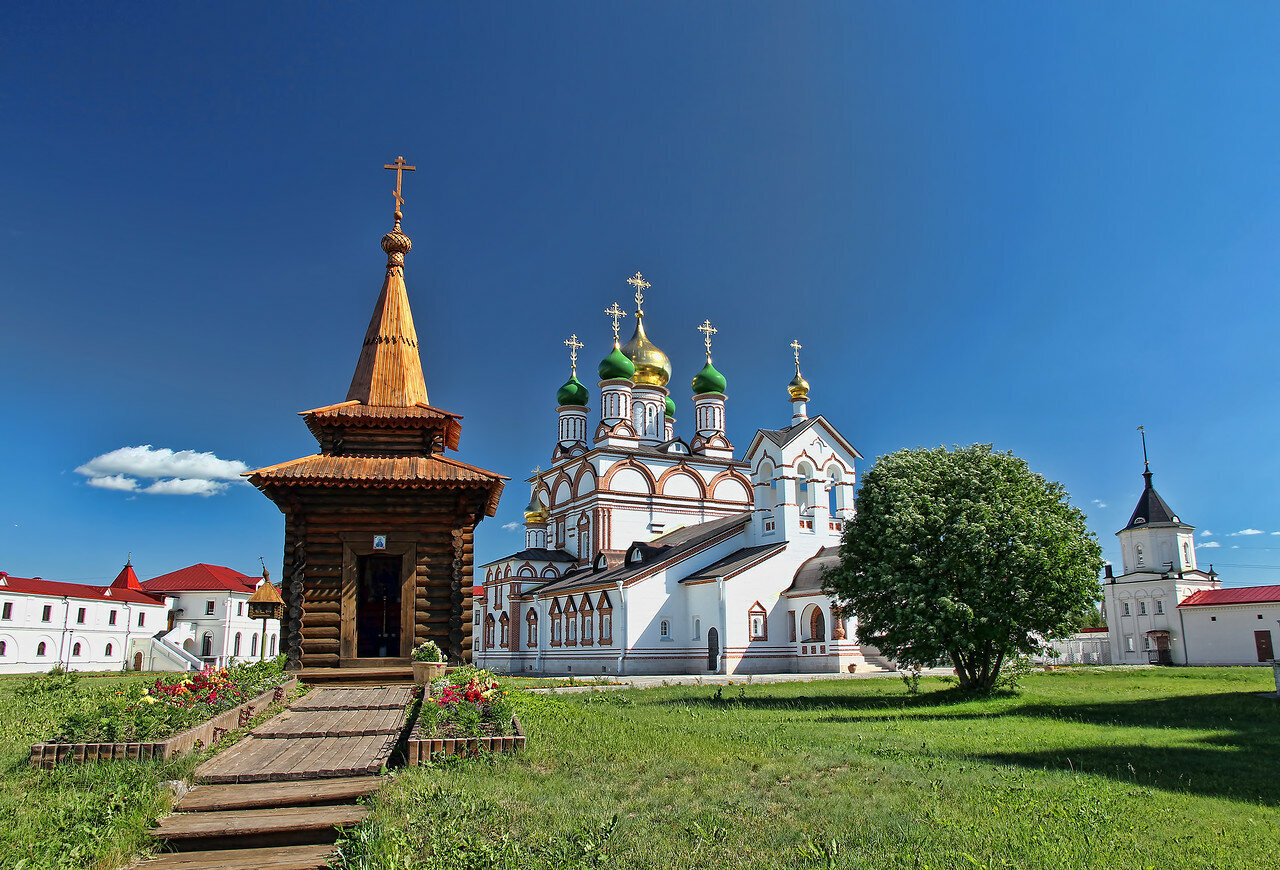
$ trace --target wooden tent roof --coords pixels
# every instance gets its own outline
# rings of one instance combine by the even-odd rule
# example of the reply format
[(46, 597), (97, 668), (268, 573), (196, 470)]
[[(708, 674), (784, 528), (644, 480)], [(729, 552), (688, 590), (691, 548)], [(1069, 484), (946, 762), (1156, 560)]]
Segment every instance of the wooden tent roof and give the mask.
[(366, 405), (404, 407), (429, 404), (419, 352), (418, 340), (407, 296), (402, 265), (389, 263), (381, 292), (368, 327), (356, 368), (347, 396), (347, 401), (356, 401)]

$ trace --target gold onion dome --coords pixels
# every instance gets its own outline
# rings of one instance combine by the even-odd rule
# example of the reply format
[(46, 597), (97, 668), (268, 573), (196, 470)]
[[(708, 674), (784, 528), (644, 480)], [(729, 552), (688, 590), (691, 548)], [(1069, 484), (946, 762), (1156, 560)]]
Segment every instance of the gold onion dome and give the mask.
[(549, 517), (549, 512), (546, 506), (542, 502), (536, 491), (531, 496), (530, 503), (524, 508), (524, 518), (526, 523), (544, 523), (548, 521)]
[(807, 399), (809, 395), (810, 386), (797, 369), (795, 377), (790, 381), (787, 388), (791, 398), (795, 400)]
[(635, 365), (635, 373), (630, 377), (635, 384), (666, 386), (671, 376), (671, 368), (669, 358), (648, 339), (643, 326), (643, 314), (638, 313), (635, 332), (629, 342), (622, 349), (622, 353)]

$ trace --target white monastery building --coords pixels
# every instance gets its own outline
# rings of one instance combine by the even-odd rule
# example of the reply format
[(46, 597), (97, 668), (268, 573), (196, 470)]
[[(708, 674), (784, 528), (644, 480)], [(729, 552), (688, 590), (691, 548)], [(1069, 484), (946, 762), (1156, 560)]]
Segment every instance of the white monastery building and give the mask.
[(628, 281), (637, 288), (635, 333), (625, 346), (619, 345), (619, 319), (627, 315), (615, 304), (605, 313), (613, 318), (614, 347), (599, 365), (600, 414), (589, 426), (588, 390), (576, 377), (578, 338), (570, 337), (572, 375), (557, 393), (559, 428), (549, 469), (536, 472), (525, 517), (525, 549), (478, 567), (474, 610), (475, 660), (483, 666), (509, 672), (592, 674), (837, 672), (866, 664), (848, 622), (821, 588), (824, 569), (836, 563), (842, 523), (853, 516), (856, 450), (827, 419), (807, 413), (809, 386), (800, 373), (798, 343), (793, 342), (797, 372), (787, 388), (793, 413), (787, 427), (758, 430), (740, 460), (726, 434), (726, 380), (711, 364), (711, 322), (702, 323), (707, 363), (692, 380), (693, 428), (687, 441), (676, 434), (676, 405), (667, 387), (671, 374), (668, 358), (644, 332), (643, 290), (649, 286), (638, 273)]
[(146, 670), (183, 671), (258, 659), (261, 653), (274, 656), (280, 628), (277, 620), (268, 620), (264, 634), (263, 620), (248, 620), (246, 603), (259, 584), (269, 580), (245, 576), (225, 567), (199, 564), (141, 583), (130, 561), (108, 587), (18, 577), (0, 571), (0, 673), (40, 672), (59, 666), (69, 670), (90, 671)]
[(1257, 665), (1274, 660), (1276, 633), (1280, 625), (1280, 585), (1225, 588), (1211, 565), (1207, 573), (1198, 567), (1193, 533), (1195, 527), (1184, 522), (1154, 489), (1149, 464), (1144, 471), (1145, 488), (1126, 527), (1117, 533), (1121, 543), (1123, 573), (1116, 577), (1111, 565), (1105, 566), (1104, 601), (1111, 660), (1114, 664)]

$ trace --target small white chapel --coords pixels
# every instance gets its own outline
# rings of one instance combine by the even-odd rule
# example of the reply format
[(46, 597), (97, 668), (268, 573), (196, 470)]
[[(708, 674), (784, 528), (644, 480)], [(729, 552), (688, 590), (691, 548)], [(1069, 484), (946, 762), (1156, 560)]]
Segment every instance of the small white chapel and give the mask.
[(557, 393), (559, 425), (549, 468), (535, 472), (525, 518), (525, 549), (478, 567), (474, 609), (475, 663), (503, 672), (571, 675), (813, 673), (847, 672), (865, 664), (851, 622), (822, 590), (822, 573), (835, 562), (843, 523), (853, 516), (857, 451), (824, 416), (808, 414), (809, 385), (800, 373), (799, 342), (792, 342), (796, 373), (786, 388), (792, 415), (784, 427), (758, 430), (739, 460), (725, 430), (727, 379), (711, 364), (712, 324), (701, 324), (707, 363), (691, 380), (692, 428), (687, 439), (677, 433), (677, 405), (668, 387), (672, 374), (669, 359), (645, 334), (643, 301), (648, 284), (639, 272), (627, 281), (635, 288), (635, 331), (622, 346), (618, 330), (627, 313), (615, 303), (605, 312), (613, 322), (613, 350), (598, 364), (599, 416), (590, 430), (589, 390), (577, 377), (578, 336), (570, 337), (571, 376)]

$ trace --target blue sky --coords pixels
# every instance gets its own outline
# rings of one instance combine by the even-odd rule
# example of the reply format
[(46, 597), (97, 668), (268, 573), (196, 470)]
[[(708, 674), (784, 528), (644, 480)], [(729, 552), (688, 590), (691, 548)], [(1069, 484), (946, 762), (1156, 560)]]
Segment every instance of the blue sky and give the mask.
[[(121, 447), (189, 450), (256, 467), (308, 454), (315, 444), (295, 412), (343, 399), (382, 275), (393, 178), (380, 167), (401, 153), (419, 169), (405, 178), (405, 231), (415, 240), (406, 271), (432, 403), (465, 415), (460, 458), (517, 478), (548, 458), (555, 434), (555, 390), (568, 374), (564, 337), (582, 336), (588, 372), (610, 346), (605, 306), (629, 298), (626, 276), (646, 273), (649, 336), (671, 355), (682, 435), (692, 415), (687, 384), (701, 363), (698, 322), (716, 323), (715, 363), (728, 379), (730, 438), (744, 447), (756, 428), (786, 425), (791, 338), (800, 339), (813, 402), (870, 460), (898, 448), (993, 441), (1066, 485), (1114, 561), (1116, 538), (1141, 490), (1138, 425), (1146, 425), (1158, 490), (1217, 549), (1201, 550), (1231, 585), (1280, 581), (1280, 496), (1277, 492), (1280, 219), (1280, 11), (1273, 3), (928, 3), (305, 4), (6, 4), (0, 12), (0, 282), (4, 412), (0, 435), (0, 569), (20, 576), (107, 581), (131, 551), (144, 578), (202, 560), (253, 572), (260, 554), (278, 572), (284, 523), (267, 498), (239, 483), (208, 497), (93, 488), (76, 468)], [(517, 480), (478, 534), (478, 563), (520, 547), (515, 521), (528, 493)]]

